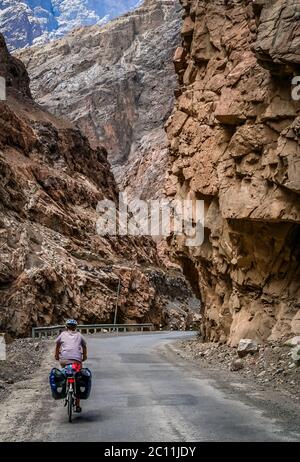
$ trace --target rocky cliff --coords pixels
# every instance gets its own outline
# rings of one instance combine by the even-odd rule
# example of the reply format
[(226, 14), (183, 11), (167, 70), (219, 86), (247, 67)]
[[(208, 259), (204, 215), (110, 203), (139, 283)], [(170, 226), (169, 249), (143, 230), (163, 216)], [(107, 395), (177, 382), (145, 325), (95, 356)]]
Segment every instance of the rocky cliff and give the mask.
[(191, 282), (199, 288), (204, 309), (203, 335), (206, 340), (226, 342), (235, 346), (241, 338), (276, 339), (291, 333), (300, 333), (300, 124), (300, 104), (292, 99), (291, 79), (295, 74), (300, 76), (300, 30), (299, 25), (300, 5), (298, 0), (253, 1), (245, 0), (180, 0), (184, 9), (181, 46), (176, 50), (174, 62), (179, 81), (176, 106), (167, 125), (170, 148), (170, 167), (166, 190), (170, 197), (191, 197), (204, 200), (206, 213), (204, 244), (198, 248), (187, 248), (182, 240), (173, 239), (172, 246), (174, 256), (180, 261)]
[(173, 93), (176, 81), (173, 68), (172, 57), (179, 40), (180, 22), (180, 6), (177, 0), (145, 0), (141, 7), (109, 23), (105, 27), (93, 26), (76, 30), (62, 40), (50, 43), (41, 47), (33, 47), (25, 50), (18, 54), (25, 64), (31, 79), (31, 91), (40, 104), (57, 115), (66, 117), (77, 125), (89, 139), (93, 147), (103, 144), (106, 148), (116, 180), (121, 190), (126, 190), (131, 197), (154, 198), (162, 193), (167, 161), (166, 138), (163, 126), (171, 112), (173, 105)]
[(194, 298), (181, 273), (177, 271), (167, 272), (158, 259), (155, 244), (148, 238), (100, 236), (96, 233), (97, 203), (103, 199), (116, 200), (118, 191), (107, 160), (107, 153), (103, 147), (91, 148), (86, 138), (69, 123), (55, 117), (44, 110), (32, 100), (29, 88), (29, 79), (23, 64), (9, 54), (2, 36), (0, 36), (0, 75), (7, 81), (7, 100), (0, 102), (0, 331), (6, 331), (14, 335), (27, 335), (32, 326), (62, 323), (68, 317), (73, 317), (82, 322), (112, 322), (114, 314), (118, 284), (121, 279), (118, 322), (126, 322), (183, 323), (191, 318), (189, 305)]
[(33, 44), (42, 43), (62, 37), (75, 28), (97, 24), (101, 25), (113, 18), (118, 16), (137, 6), (139, 0), (27, 0), (0, 0), (0, 31), (3, 33), (9, 48), (11, 50), (29, 46)]

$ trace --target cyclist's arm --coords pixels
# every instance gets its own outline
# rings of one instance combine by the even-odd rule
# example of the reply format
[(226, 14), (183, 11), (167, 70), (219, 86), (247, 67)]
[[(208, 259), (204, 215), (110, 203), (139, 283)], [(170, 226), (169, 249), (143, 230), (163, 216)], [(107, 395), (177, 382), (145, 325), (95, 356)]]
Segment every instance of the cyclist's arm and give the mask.
[(61, 336), (60, 334), (56, 340), (55, 356), (55, 360), (59, 361), (60, 352), (61, 340)]
[(58, 362), (59, 359), (60, 351), (60, 344), (58, 343), (56, 343), (55, 354), (55, 358)]
[(81, 339), (82, 355), (82, 361), (86, 361), (87, 359), (87, 343), (83, 336), (81, 334)]
[(88, 345), (84, 344), (82, 346), (83, 355), (82, 356), (82, 360), (85, 361), (87, 360), (87, 346)]

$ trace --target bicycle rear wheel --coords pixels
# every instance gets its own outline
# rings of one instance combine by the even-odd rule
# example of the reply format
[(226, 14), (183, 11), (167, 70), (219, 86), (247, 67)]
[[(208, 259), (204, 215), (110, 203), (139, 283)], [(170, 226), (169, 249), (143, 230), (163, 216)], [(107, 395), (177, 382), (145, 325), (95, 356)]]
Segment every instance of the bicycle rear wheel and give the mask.
[(68, 404), (67, 408), (68, 414), (69, 422), (72, 423), (73, 405), (73, 392), (71, 391), (69, 391), (68, 396)]

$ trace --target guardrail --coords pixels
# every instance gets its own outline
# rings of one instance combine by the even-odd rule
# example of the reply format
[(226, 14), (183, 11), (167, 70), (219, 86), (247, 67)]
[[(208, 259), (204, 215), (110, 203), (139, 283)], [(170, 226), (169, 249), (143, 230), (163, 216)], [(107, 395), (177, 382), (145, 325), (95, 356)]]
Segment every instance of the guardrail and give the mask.
[[(100, 324), (78, 325), (77, 330), (84, 334), (92, 334), (102, 332), (121, 332), (144, 331), (152, 331), (154, 327), (152, 323), (148, 323), (144, 324)], [(47, 338), (59, 335), (62, 331), (66, 330), (64, 325), (56, 325), (58, 326), (40, 327), (32, 327), (32, 338)]]

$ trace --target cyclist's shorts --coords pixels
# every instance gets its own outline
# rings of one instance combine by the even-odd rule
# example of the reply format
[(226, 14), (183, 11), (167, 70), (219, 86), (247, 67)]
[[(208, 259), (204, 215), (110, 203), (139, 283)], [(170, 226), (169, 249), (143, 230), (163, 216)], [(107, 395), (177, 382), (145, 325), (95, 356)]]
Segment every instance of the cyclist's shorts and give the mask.
[(80, 361), (76, 360), (63, 360), (63, 359), (58, 362), (60, 362), (60, 366), (63, 368), (70, 364), (75, 364), (79, 366), (83, 365), (82, 364)]

